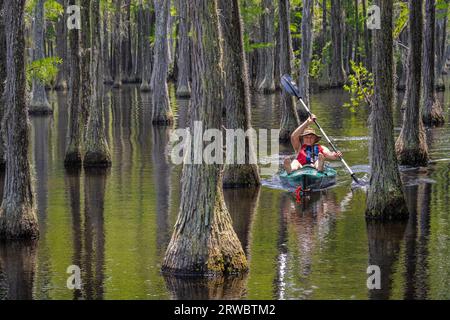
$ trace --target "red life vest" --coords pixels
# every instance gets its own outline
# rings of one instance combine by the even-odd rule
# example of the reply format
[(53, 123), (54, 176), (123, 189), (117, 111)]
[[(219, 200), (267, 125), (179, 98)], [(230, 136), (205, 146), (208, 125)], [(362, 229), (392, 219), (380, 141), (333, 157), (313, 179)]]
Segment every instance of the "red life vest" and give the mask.
[(300, 163), (302, 165), (310, 164), (314, 164), (318, 159), (319, 153), (323, 153), (323, 149), (321, 145), (318, 144), (311, 146), (304, 144), (301, 148), (297, 156), (297, 159)]

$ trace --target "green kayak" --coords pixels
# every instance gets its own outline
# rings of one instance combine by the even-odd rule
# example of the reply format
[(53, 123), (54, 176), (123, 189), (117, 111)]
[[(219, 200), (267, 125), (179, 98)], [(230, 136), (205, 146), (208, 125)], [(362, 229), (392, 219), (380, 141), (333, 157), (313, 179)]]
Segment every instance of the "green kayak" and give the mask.
[(325, 167), (325, 171), (320, 172), (313, 167), (309, 166), (304, 166), (304, 167), (289, 174), (284, 170), (280, 174), (280, 178), (283, 185), (296, 188), (301, 186), (303, 190), (309, 190), (307, 189), (316, 190), (326, 188), (336, 183), (337, 171), (329, 167)]

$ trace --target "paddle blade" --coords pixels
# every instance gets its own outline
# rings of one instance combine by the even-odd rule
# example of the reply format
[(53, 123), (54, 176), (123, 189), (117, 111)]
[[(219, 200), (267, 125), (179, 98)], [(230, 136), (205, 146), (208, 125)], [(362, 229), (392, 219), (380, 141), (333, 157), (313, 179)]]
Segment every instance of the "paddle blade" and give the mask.
[(301, 98), (299, 90), (295, 83), (290, 76), (286, 74), (281, 77), (281, 84), (284, 90), (289, 94), (298, 98), (299, 99)]

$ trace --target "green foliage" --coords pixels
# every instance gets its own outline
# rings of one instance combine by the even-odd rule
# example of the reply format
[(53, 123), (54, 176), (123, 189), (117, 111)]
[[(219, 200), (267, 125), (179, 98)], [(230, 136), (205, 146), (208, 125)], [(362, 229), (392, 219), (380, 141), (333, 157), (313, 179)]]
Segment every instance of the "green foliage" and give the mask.
[(447, 16), (449, 4), (447, 0), (436, 0), (436, 19), (443, 19)]
[(46, 0), (44, 4), (44, 17), (49, 20), (55, 22), (59, 19), (58, 18), (64, 14), (64, 7), (59, 3), (55, 0)]
[(316, 79), (319, 77), (323, 69), (324, 65), (321, 58), (317, 55), (313, 55), (311, 62), (310, 67), (309, 73), (311, 78)]
[(33, 79), (36, 79), (44, 84), (48, 84), (52, 83), (55, 79), (58, 72), (58, 65), (62, 63), (62, 59), (58, 57), (49, 57), (45, 58), (36, 60), (31, 63), (27, 65), (26, 73), (27, 77), (27, 81), (29, 82)]
[(397, 39), (402, 31), (406, 26), (408, 22), (409, 18), (409, 12), (408, 3), (404, 2), (398, 2), (397, 4), (396, 2), (398, 12), (398, 16), (395, 20), (394, 24), (393, 39)]
[(350, 103), (345, 103), (343, 106), (349, 108), (351, 112), (355, 112), (358, 107), (364, 103), (371, 104), (372, 98), (374, 91), (373, 75), (365, 68), (361, 62), (358, 65), (355, 61), (350, 61), (353, 74), (350, 74), (348, 79), (349, 83), (344, 86), (344, 90), (350, 93)]

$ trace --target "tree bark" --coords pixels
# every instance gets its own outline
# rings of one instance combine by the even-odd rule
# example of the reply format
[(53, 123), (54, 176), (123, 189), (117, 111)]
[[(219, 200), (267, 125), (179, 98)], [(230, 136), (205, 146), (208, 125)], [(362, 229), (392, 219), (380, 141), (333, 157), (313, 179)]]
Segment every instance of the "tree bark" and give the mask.
[(81, 120), (82, 126), (86, 125), (90, 110), (90, 102), (92, 86), (91, 77), (90, 67), (91, 63), (90, 56), (91, 58), (91, 45), (92, 47), (91, 38), (90, 15), (90, 8), (91, 0), (81, 0), (81, 16), (83, 17), (81, 20), (82, 27), (81, 38), (81, 111)]
[(178, 8), (179, 12), (178, 45), (179, 43), (177, 64), (178, 68), (177, 77), (177, 88), (176, 95), (179, 97), (188, 97), (191, 95), (190, 80), (190, 74), (189, 43), (190, 41), (188, 33), (189, 33), (189, 16), (187, 11), (188, 5), (187, 1), (177, 0)]
[(3, 130), (3, 126), (2, 121), (4, 114), (5, 110), (4, 97), (4, 93), (5, 83), (7, 75), (7, 60), (6, 56), (7, 48), (6, 42), (5, 27), (4, 23), (5, 21), (5, 17), (3, 9), (3, 4), (4, 0), (0, 0), (0, 166), (0, 170), (3, 170), (5, 165), (4, 150), (3, 135), (1, 134), (1, 130)]
[(124, 29), (122, 32), (124, 36), (122, 39), (122, 83), (130, 83), (132, 79), (131, 80), (132, 64), (131, 41), (131, 0), (125, 0), (125, 13), (123, 16), (124, 20), (122, 25)]
[(331, 3), (331, 33), (332, 43), (331, 66), (331, 76), (330, 83), (331, 87), (342, 87), (345, 81), (345, 77), (343, 63), (343, 56), (342, 29), (343, 25), (342, 18), (342, 14), (341, 0), (332, 0)]
[(115, 3), (115, 9), (116, 11), (114, 15), (114, 40), (113, 38), (114, 44), (113, 56), (114, 74), (114, 80), (113, 87), (118, 88), (122, 86), (122, 70), (121, 66), (122, 50), (122, 36), (121, 27), (122, 23), (121, 12), (122, 0), (115, 0), (114, 5)]
[[(208, 275), (217, 275), (237, 273), (247, 271), (248, 267), (247, 261), (240, 242), (233, 228), (230, 215), (225, 205), (222, 189), (222, 178), (221, 173), (223, 165), (219, 164), (185, 164), (183, 168), (182, 181), (182, 194), (179, 214), (170, 243), (167, 249), (162, 268), (163, 272), (174, 273)], [(221, 128), (222, 122), (222, 110), (223, 90), (221, 84), (223, 80), (221, 46), (219, 40), (222, 36), (220, 31), (216, 0), (193, 0), (188, 3), (192, 25), (191, 29), (193, 40), (191, 54), (193, 75), (192, 88), (191, 121), (202, 121), (204, 129)], [(206, 146), (203, 142), (201, 147)]]
[(366, 202), (366, 220), (391, 220), (408, 219), (408, 214), (395, 152), (392, 111), (393, 107), (393, 37), (392, 33), (393, 25), (393, 2), (389, 0), (376, 0), (375, 4), (381, 8), (381, 24), (383, 28), (373, 31), (374, 37), (373, 45), (374, 55), (374, 98), (370, 118), (370, 133), (372, 138), (369, 149), (371, 173), (370, 182)]
[(103, 13), (103, 40), (102, 44), (103, 52), (102, 50), (103, 62), (103, 80), (105, 84), (113, 84), (113, 80), (111, 72), (111, 60), (110, 37), (110, 31), (108, 27), (110, 24), (110, 14), (105, 6)]
[(6, 54), (7, 60), (6, 64), (7, 73), (4, 97), (6, 109), (2, 124), (5, 147), (6, 170), (2, 205), (0, 209), (0, 238), (11, 239), (38, 238), (39, 232), (32, 183), (31, 171), (28, 159), (29, 145), (29, 122), (26, 103), (25, 47), (24, 30), (24, 12), (25, 0), (6, 0), (3, 7), (5, 22), (5, 29), (7, 48)]
[[(238, 0), (218, 0), (218, 6), (221, 13), (220, 18), (221, 30), (224, 38), (223, 45), (223, 53), (224, 69), (226, 76), (224, 84), (226, 88), (224, 92), (224, 108), (226, 111), (226, 121), (225, 125), (227, 129), (241, 129), (245, 132), (251, 128), (250, 93), (246, 59), (243, 41), (243, 30)], [(252, 164), (251, 159), (256, 160), (255, 149), (250, 137), (246, 136), (245, 141), (245, 163), (238, 165), (237, 148), (234, 151), (234, 157), (232, 164), (226, 164), (223, 179), (224, 187), (253, 187), (260, 184), (260, 178), (257, 164)]]
[(425, 166), (428, 161), (428, 151), (423, 123), (421, 119), (420, 104), (421, 106), (421, 87), (422, 49), (422, 37), (423, 27), (422, 0), (409, 0), (409, 43), (407, 73), (407, 83), (404, 103), (405, 111), (403, 122), (402, 129), (396, 143), (396, 151), (400, 164), (404, 165), (419, 166)]
[[(80, 89), (81, 85), (81, 74), (79, 36), (79, 30), (77, 29), (68, 30), (70, 47), (69, 53), (70, 59), (70, 73), (69, 96), (68, 102), (69, 104), (69, 118), (68, 141), (66, 149), (65, 158), (64, 162), (66, 167), (77, 167), (81, 165), (81, 125), (80, 121), (81, 105)], [(69, 0), (69, 5), (76, 5), (76, 0)]]
[(435, 4), (436, 6), (435, 0), (425, 0), (425, 18), (424, 41), (423, 52), (424, 56), (423, 59), (424, 63), (423, 68), (423, 94), (424, 106), (422, 110), (422, 119), (425, 125), (433, 126), (434, 125), (442, 125), (444, 122), (443, 110), (440, 101), (436, 98), (435, 87), (435, 40), (434, 36), (435, 32), (435, 11), (436, 13)]
[[(280, 64), (280, 75), (288, 74), (292, 74), (292, 45), (290, 29), (289, 0), (279, 0), (279, 23), (280, 45), (279, 66)], [(299, 119), (293, 97), (288, 94), (283, 90), (281, 97), (281, 114), (280, 135), (279, 140), (282, 142), (286, 142), (290, 141), (290, 134), (296, 129), (299, 124)]]
[(312, 33), (313, 23), (313, 0), (304, 0), (303, 2), (302, 23), (301, 27), (302, 31), (302, 48), (300, 69), (299, 80), (299, 87), (300, 95), (308, 106), (310, 105), (309, 93), (310, 89), (309, 82), (309, 72), (312, 55), (313, 37)]
[[(370, 48), (370, 42), (369, 37), (370, 37), (366, 22), (365, 24), (364, 22), (364, 38), (365, 58), (365, 62), (366, 68), (370, 71), (372, 71), (372, 54)], [(364, 21), (368, 20), (367, 19), (367, 13), (366, 0), (362, 0), (362, 8), (364, 17)]]
[(141, 83), (140, 90), (144, 92), (150, 91), (151, 87), (150, 83), (152, 74), (152, 66), (153, 62), (152, 59), (152, 54), (150, 44), (151, 27), (153, 24), (153, 13), (152, 15), (153, 10), (151, 10), (152, 1), (150, 1), (144, 9), (143, 12), (143, 36), (141, 40), (143, 48), (143, 68), (142, 79)]
[(359, 7), (358, 0), (356, 0), (354, 1), (355, 11), (355, 42), (354, 57), (355, 63), (356, 61), (359, 65), (360, 59), (359, 45), (360, 39), (360, 32), (359, 13)]
[[(59, 68), (54, 89), (57, 90), (67, 90), (68, 86), (67, 77), (68, 79), (68, 67), (67, 52), (68, 48), (67, 43), (67, 27), (66, 23), (65, 14), (62, 14), (58, 19), (56, 23), (56, 54), (61, 60), (62, 58), (62, 63)], [(58, 3), (65, 9), (67, 6), (67, 0), (58, 0)]]
[(437, 11), (438, 15), (435, 26), (436, 30), (435, 29), (436, 59), (435, 82), (436, 90), (441, 91), (445, 91), (445, 86), (444, 81), (442, 73), (445, 61), (446, 35), (447, 18), (447, 14), (448, 8)]
[(135, 36), (135, 47), (134, 60), (133, 69), (134, 67), (133, 76), (133, 83), (140, 83), (142, 78), (142, 68), (143, 70), (142, 59), (143, 55), (142, 51), (143, 49), (142, 45), (143, 43), (142, 39), (143, 35), (143, 5), (141, 0), (138, 5), (137, 13), (136, 11), (135, 16), (135, 20), (136, 20), (134, 32)]
[(167, 33), (168, 27), (168, 17), (170, 13), (170, 0), (154, 0), (155, 11), (156, 15), (156, 25), (154, 51), (154, 65), (151, 85), (153, 90), (152, 95), (153, 112), (152, 113), (152, 123), (158, 125), (169, 125), (173, 123), (173, 116), (170, 105), (167, 80), (168, 74), (169, 59), (168, 58), (168, 37)]
[(275, 18), (275, 10), (273, 0), (265, 0), (261, 2), (263, 11), (261, 19), (261, 42), (272, 45), (269, 47), (258, 49), (259, 55), (258, 54), (257, 77), (257, 81), (255, 87), (257, 92), (268, 93), (272, 93), (275, 91), (274, 68), (275, 58), (274, 54), (275, 38), (274, 22)]
[(107, 167), (111, 166), (111, 157), (104, 132), (103, 98), (104, 94), (104, 88), (102, 78), (102, 65), (100, 61), (101, 41), (100, 37), (101, 33), (100, 9), (98, 1), (92, 1), (91, 6), (91, 19), (92, 23), (91, 27), (92, 41), (92, 57), (91, 61), (92, 65), (92, 72), (91, 76), (92, 88), (90, 100), (91, 109), (88, 120), (85, 142), (85, 153), (83, 163), (84, 167)]
[[(35, 6), (34, 10), (33, 33), (33, 61), (39, 60), (45, 58), (44, 51), (44, 0), (37, 0)], [(32, 83), (32, 94), (30, 106), (29, 110), (30, 114), (50, 114), (53, 112), (47, 99), (45, 88), (45, 84), (40, 81), (39, 79), (33, 78)]]

